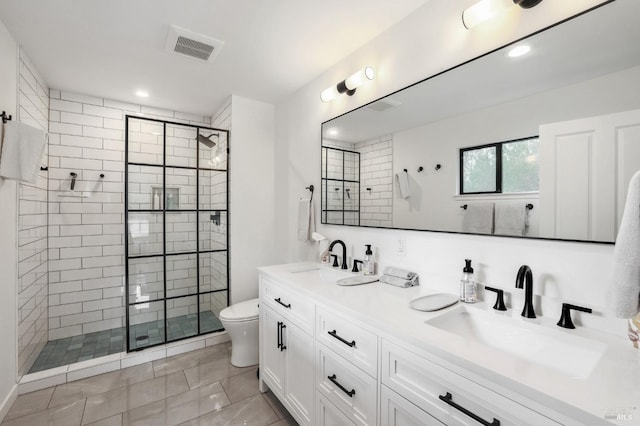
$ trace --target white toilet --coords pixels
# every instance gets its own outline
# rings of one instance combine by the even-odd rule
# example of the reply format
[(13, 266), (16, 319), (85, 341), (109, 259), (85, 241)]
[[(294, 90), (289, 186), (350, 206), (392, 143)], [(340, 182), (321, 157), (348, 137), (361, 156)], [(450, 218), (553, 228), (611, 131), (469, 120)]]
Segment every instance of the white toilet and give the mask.
[(259, 363), (259, 328), (258, 324), (259, 320), (259, 299), (256, 298), (232, 305), (222, 310), (218, 316), (230, 337), (232, 343), (231, 364), (237, 367), (245, 367), (255, 365)]

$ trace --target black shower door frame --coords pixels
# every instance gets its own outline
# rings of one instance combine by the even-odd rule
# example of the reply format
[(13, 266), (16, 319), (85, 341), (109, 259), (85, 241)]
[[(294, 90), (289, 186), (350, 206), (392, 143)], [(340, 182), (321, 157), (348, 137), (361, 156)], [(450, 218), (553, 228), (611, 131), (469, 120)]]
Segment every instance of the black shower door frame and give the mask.
[[(125, 119), (125, 141), (124, 212), (125, 240), (124, 244), (125, 260), (125, 299), (126, 321), (126, 352), (134, 352), (191, 338), (221, 330), (208, 330), (202, 333), (200, 317), (200, 296), (215, 293), (226, 291), (227, 295), (226, 306), (230, 304), (230, 293), (229, 278), (230, 274), (229, 255), (229, 174), (230, 156), (230, 131), (217, 128), (156, 119), (142, 116), (126, 114)], [(141, 209), (129, 210), (129, 165), (162, 168), (162, 227), (163, 247), (162, 254), (129, 255), (129, 213), (158, 213), (160, 209)], [(163, 299), (130, 303), (129, 279), (129, 260), (142, 258), (162, 258), (163, 264)], [(147, 303), (160, 301), (164, 303), (163, 317), (164, 325), (164, 336), (162, 342), (132, 349), (130, 338), (130, 307)], [(163, 133), (162, 164), (129, 162), (129, 119), (163, 124)], [(174, 169), (181, 169), (194, 170), (196, 175), (196, 210), (173, 210), (167, 209), (166, 172), (167, 167)], [(167, 212), (196, 213), (196, 251), (167, 253), (166, 244), (166, 216)], [(197, 293), (191, 294), (167, 297), (167, 256), (190, 255), (196, 255), (197, 280)], [(166, 162), (167, 158), (167, 125), (192, 128), (196, 130), (196, 167), (178, 166), (167, 166)], [(168, 340), (168, 328), (167, 301), (196, 296), (197, 314), (197, 334)], [(207, 250), (200, 250), (200, 212), (220, 213), (224, 212), (227, 216), (225, 249)], [(225, 251), (226, 255), (226, 288), (200, 292), (200, 255)], [(197, 138), (201, 130), (223, 133), (226, 135), (226, 169), (200, 167), (200, 145)], [(225, 209), (200, 209), (200, 171), (222, 172), (226, 174), (226, 186)]]

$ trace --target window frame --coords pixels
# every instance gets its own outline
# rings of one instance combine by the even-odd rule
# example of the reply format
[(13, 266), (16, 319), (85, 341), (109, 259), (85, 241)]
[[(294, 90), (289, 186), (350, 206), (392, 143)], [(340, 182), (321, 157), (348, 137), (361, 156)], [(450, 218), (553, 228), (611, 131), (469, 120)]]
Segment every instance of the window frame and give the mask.
[[(539, 135), (534, 135), (525, 137), (498, 142), (487, 144), (463, 148), (459, 148), (459, 173), (458, 196), (490, 194), (504, 194), (502, 190), (503, 177), (502, 156), (502, 146), (505, 144), (519, 142), (531, 139), (538, 139), (539, 143)], [(492, 191), (464, 192), (464, 153), (470, 151), (489, 148), (492, 147), (496, 148), (496, 168), (495, 172), (496, 180), (495, 186), (496, 190)]]

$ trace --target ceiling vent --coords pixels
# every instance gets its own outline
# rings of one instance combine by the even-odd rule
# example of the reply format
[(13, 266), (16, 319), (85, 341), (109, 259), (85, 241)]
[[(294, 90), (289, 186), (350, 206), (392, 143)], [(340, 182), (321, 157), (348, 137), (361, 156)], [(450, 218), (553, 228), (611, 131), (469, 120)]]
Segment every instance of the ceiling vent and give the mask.
[(391, 99), (381, 99), (367, 106), (368, 109), (378, 112), (381, 112), (398, 106), (402, 104), (402, 102)]
[(224, 42), (204, 35), (195, 33), (176, 26), (170, 26), (165, 51), (176, 53), (194, 58), (201, 61), (208, 62), (212, 62), (219, 53), (224, 45)]

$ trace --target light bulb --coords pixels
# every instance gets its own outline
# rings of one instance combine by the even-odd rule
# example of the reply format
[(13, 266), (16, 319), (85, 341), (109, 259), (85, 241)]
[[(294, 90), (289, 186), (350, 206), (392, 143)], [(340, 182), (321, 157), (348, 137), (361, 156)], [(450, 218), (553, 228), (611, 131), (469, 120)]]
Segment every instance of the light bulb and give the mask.
[(336, 98), (339, 94), (339, 93), (335, 85), (326, 89), (321, 93), (320, 97), (323, 102), (328, 102)]
[(482, 0), (463, 11), (462, 18), (463, 23), (466, 28), (470, 29), (479, 24), (494, 18), (505, 11), (509, 8), (514, 6), (514, 0)]
[(345, 79), (345, 85), (347, 89), (351, 90), (355, 89), (368, 81), (373, 79), (375, 77), (375, 73), (373, 67), (368, 66), (363, 69), (357, 72)]

